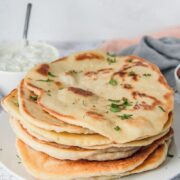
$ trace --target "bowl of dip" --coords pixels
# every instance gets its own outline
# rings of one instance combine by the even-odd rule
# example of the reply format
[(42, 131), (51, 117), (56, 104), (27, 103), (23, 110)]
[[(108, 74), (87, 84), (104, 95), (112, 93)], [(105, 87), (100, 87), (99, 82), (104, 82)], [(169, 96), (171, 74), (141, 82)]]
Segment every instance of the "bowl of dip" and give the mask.
[(59, 53), (57, 49), (53, 46), (49, 44), (42, 42), (38, 42), (30, 41), (28, 42), (28, 46), (26, 46), (24, 41), (19, 41), (17, 42), (6, 42), (0, 43), (0, 93), (4, 95), (8, 93), (13, 89), (17, 87), (23, 77), (25, 76), (26, 72), (37, 64), (42, 63), (49, 62), (55, 60), (59, 58)]
[(176, 87), (179, 94), (180, 94), (180, 63), (176, 68), (174, 72), (175, 79), (176, 83)]

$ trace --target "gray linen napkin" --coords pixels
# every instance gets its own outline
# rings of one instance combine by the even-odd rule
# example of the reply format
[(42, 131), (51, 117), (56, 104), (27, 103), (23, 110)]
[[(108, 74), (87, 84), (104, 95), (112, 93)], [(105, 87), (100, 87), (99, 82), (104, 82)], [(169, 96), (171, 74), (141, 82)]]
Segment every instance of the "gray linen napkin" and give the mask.
[(127, 55), (132, 54), (137, 55), (144, 58), (157, 65), (165, 76), (169, 84), (174, 88), (175, 88), (175, 81), (173, 73), (175, 68), (179, 63), (180, 65), (180, 39), (179, 39), (172, 37), (166, 37), (159, 39), (155, 39), (151, 37), (147, 36), (146, 36), (141, 39), (141, 40), (139, 44), (131, 46), (127, 48), (122, 50), (119, 54), (122, 55)]

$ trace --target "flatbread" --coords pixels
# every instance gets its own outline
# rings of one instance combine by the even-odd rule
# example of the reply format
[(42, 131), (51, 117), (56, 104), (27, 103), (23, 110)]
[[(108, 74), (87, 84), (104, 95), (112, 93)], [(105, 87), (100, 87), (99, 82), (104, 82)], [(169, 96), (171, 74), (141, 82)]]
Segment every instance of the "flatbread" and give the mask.
[(3, 99), (2, 103), (7, 111), (11, 113), (12, 113), (13, 110), (17, 117), (17, 111), (20, 111), (23, 118), (30, 123), (38, 127), (48, 130), (53, 130), (57, 132), (68, 132), (80, 134), (92, 134), (93, 132), (87, 129), (73, 125), (65, 123), (52, 116), (46, 112), (42, 110), (42, 108), (34, 101), (30, 99), (30, 96), (33, 97), (29, 91), (24, 89), (21, 89), (21, 91), (19, 94), (19, 99), (17, 96), (17, 89), (15, 89), (8, 95)]
[[(124, 176), (128, 176), (128, 175), (140, 173), (154, 169), (158, 167), (166, 160), (168, 148), (171, 141), (172, 140), (168, 140), (168, 141), (163, 144), (162, 144), (151, 154), (149, 156), (142, 164), (138, 166), (134, 169), (128, 172), (123, 173), (119, 175), (107, 176), (102, 176), (98, 177), (88, 178), (88, 180), (106, 180), (119, 179)], [(85, 179), (83, 178), (81, 178), (81, 180)]]
[(37, 66), (28, 72), (24, 80), (26, 87), (39, 95), (38, 102), (42, 107), (43, 109), (62, 121), (89, 129), (106, 137), (117, 143), (125, 143), (139, 139), (143, 139), (149, 137), (160, 134), (164, 126), (168, 119), (169, 114), (173, 108), (173, 92), (167, 83), (157, 66), (150, 63), (141, 58), (135, 56), (115, 57), (112, 55), (97, 51), (88, 51), (71, 55), (63, 59), (47, 64), (42, 64)]
[(117, 144), (102, 136), (97, 134), (75, 134), (63, 132), (64, 133), (58, 133), (54, 131), (48, 131), (45, 129), (40, 128), (36, 126), (35, 126), (25, 119), (22, 116), (19, 112), (19, 108), (18, 103), (16, 97), (16, 90), (13, 90), (11, 94), (4, 98), (2, 105), (6, 110), (12, 116), (16, 119), (20, 120), (23, 125), (28, 131), (31, 134), (37, 138), (42, 140), (49, 141), (47, 142), (52, 141), (62, 145), (75, 146), (84, 147), (82, 148), (91, 149), (104, 149), (112, 147), (136, 147), (145, 146), (152, 143), (152, 142), (166, 134), (169, 130), (170, 127), (172, 123), (172, 114), (169, 118), (169, 120), (165, 125), (163, 131), (158, 135), (140, 140), (122, 144)]
[(127, 143), (121, 144), (117, 144), (112, 142), (106, 138), (100, 135), (96, 134), (91, 134), (87, 135), (83, 134), (81, 135), (77, 134), (63, 133), (59, 133), (51, 131), (47, 131), (40, 128), (36, 127), (21, 119), (20, 121), (22, 125), (26, 128), (28, 132), (34, 136), (39, 139), (42, 139), (49, 142), (55, 142), (58, 144), (60, 144), (72, 146), (77, 146), (82, 147), (88, 149), (104, 149), (110, 147), (138, 147), (148, 145), (166, 134), (169, 130), (169, 128), (164, 130), (161, 134), (151, 137), (141, 140), (134, 141)]
[(10, 122), (11, 126), (17, 137), (23, 141), (25, 143), (34, 149), (45, 153), (52, 157), (59, 159), (77, 160), (81, 159), (94, 160), (100, 161), (111, 160), (126, 158), (130, 156), (140, 149), (138, 148), (140, 147), (132, 148), (111, 148), (100, 150), (95, 150), (85, 149), (73, 146), (69, 146), (61, 145), (51, 142), (47, 142), (36, 138), (30, 134), (29, 134), (27, 130), (23, 128), (23, 127), (18, 121), (11, 117)]
[[(158, 140), (152, 144), (148, 147), (139, 151), (132, 156), (128, 158), (121, 160), (105, 161), (101, 162), (95, 161), (89, 161), (81, 160), (75, 161), (59, 160), (51, 157), (44, 153), (36, 151), (31, 148), (18, 139), (16, 143), (18, 151), (23, 163), (30, 174), (37, 178), (44, 179), (49, 179), (53, 180), (60, 179), (75, 179), (95, 177), (99, 177), (99, 176), (103, 177), (115, 176), (120, 175), (133, 170), (144, 163), (147, 158), (154, 152), (156, 152), (157, 148), (161, 146), (167, 140), (173, 135), (169, 134), (164, 137)], [(155, 165), (151, 164), (151, 169), (157, 166), (156, 162), (161, 161), (162, 157), (156, 156)], [(160, 151), (163, 153), (164, 151)]]
[(163, 144), (158, 147), (148, 158), (148, 159), (145, 160), (145, 162), (133, 170), (123, 175), (126, 175), (134, 174), (136, 173), (143, 172), (156, 168), (162, 164), (165, 160), (167, 156), (168, 150), (169, 144), (170, 146), (171, 139), (169, 140)]

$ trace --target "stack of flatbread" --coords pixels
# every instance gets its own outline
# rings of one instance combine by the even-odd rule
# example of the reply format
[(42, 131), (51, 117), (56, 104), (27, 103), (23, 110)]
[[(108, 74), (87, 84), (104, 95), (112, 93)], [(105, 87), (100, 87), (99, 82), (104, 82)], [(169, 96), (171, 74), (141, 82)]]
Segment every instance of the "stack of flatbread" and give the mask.
[(168, 85), (164, 77), (156, 66), (141, 58), (134, 56), (118, 57), (110, 53), (105, 53), (98, 51), (87, 51), (74, 54), (55, 61), (48, 64), (42, 64), (38, 65), (29, 71), (21, 82), (18, 88), (14, 90), (2, 100), (2, 104), (4, 108), (10, 115), (10, 123), (17, 137), (16, 145), (22, 161), (28, 172), (38, 179), (103, 179), (114, 179), (133, 174), (142, 172), (156, 168), (164, 162), (166, 158), (168, 149), (173, 133), (172, 129), (173, 91)]

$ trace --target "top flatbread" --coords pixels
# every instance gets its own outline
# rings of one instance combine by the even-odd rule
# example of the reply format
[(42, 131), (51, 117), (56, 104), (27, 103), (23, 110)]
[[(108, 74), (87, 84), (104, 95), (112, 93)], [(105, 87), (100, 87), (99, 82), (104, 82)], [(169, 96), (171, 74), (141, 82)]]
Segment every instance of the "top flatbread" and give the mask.
[(113, 141), (119, 143), (124, 143), (138, 139), (141, 139), (159, 134), (162, 130), (164, 125), (168, 119), (169, 114), (173, 108), (173, 92), (167, 83), (165, 79), (156, 66), (138, 57), (133, 56), (121, 57), (116, 57), (111, 54), (107, 54), (97, 51), (90, 51), (86, 52), (81, 52), (62, 59), (49, 64), (42, 64), (37, 66), (28, 72), (25, 78), (26, 87), (39, 95), (38, 102), (42, 107), (45, 110), (57, 118), (62, 120), (68, 123), (84, 127), (107, 137)]

